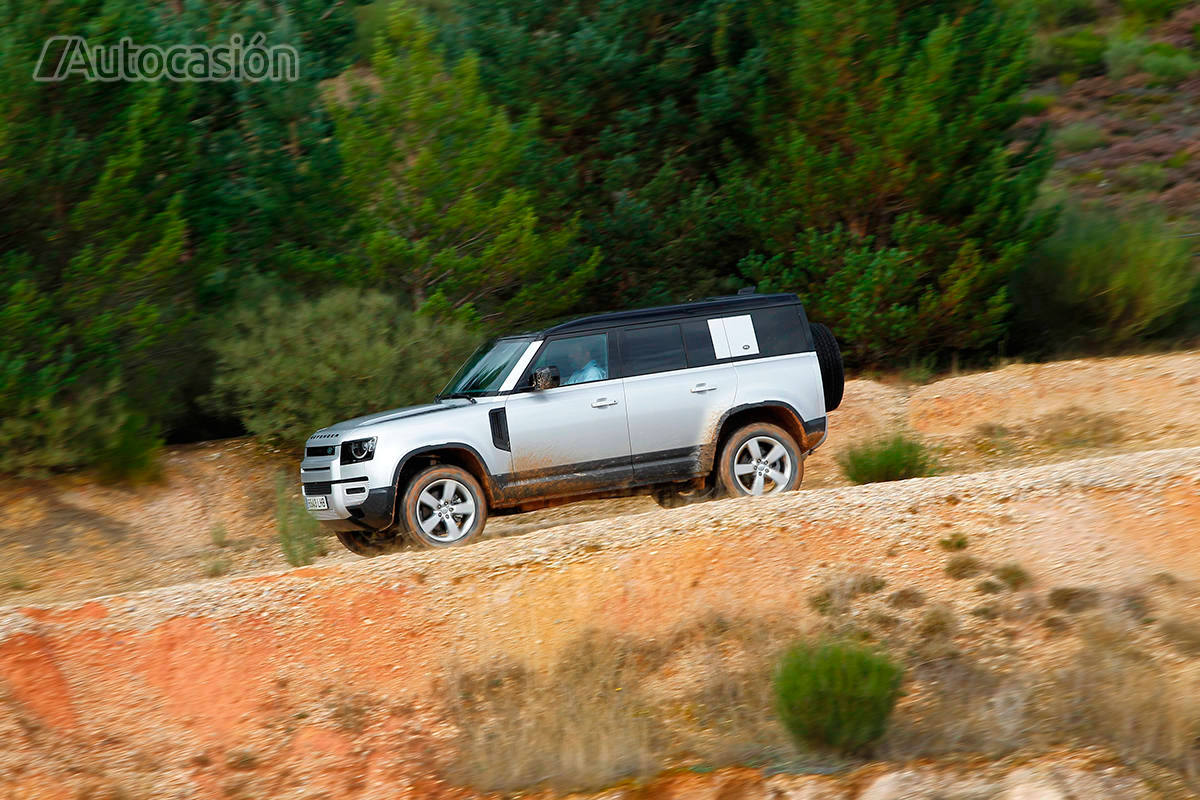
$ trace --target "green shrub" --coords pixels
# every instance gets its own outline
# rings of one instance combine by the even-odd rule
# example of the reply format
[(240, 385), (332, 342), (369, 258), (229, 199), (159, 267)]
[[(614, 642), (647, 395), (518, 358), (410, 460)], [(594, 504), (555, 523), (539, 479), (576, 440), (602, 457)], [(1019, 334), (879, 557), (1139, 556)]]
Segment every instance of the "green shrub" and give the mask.
[(1077, 75), (1098, 75), (1104, 72), (1106, 55), (1109, 45), (1105, 38), (1091, 31), (1081, 30), (1035, 37), (1031, 54), (1032, 68), (1038, 77), (1050, 77), (1063, 73), (1073, 73)]
[(1127, 164), (1120, 167), (1114, 172), (1114, 182), (1120, 189), (1132, 191), (1161, 191), (1165, 186), (1168, 179), (1164, 168), (1161, 164), (1153, 163), (1141, 163), (1139, 164)]
[(1121, 0), (1120, 4), (1122, 9), (1128, 14), (1137, 16), (1149, 21), (1158, 21), (1168, 17), (1184, 4), (1184, 0)]
[(921, 442), (903, 435), (898, 435), (892, 438), (851, 448), (838, 459), (843, 472), (849, 480), (856, 484), (898, 480), (931, 475), (936, 471), (935, 461), (928, 448)]
[(1196, 72), (1198, 65), (1195, 59), (1186, 52), (1164, 53), (1151, 51), (1142, 60), (1142, 69), (1153, 77), (1155, 83), (1173, 86), (1183, 81)]
[(277, 293), (260, 302), (243, 304), (229, 316), (212, 346), (218, 356), (211, 405), (237, 415), (251, 433), (297, 444), (321, 426), (358, 415), (432, 400), (478, 340), (462, 322), (438, 323), (428, 317), (405, 312), (393, 298), (376, 292), (342, 289), (314, 301), (285, 302)]
[(231, 567), (231, 563), (229, 559), (224, 557), (220, 557), (207, 562), (205, 566), (205, 576), (209, 578), (215, 578), (225, 575)]
[(1038, 24), (1049, 29), (1090, 22), (1096, 20), (1100, 14), (1095, 0), (1034, 0), (1033, 5)]
[(900, 692), (904, 669), (886, 655), (859, 645), (832, 640), (796, 645), (783, 656), (775, 676), (775, 690), (777, 709), (783, 724), (801, 746), (847, 754), (858, 753), (882, 736)]
[(1089, 122), (1077, 122), (1065, 126), (1055, 135), (1055, 142), (1059, 147), (1068, 152), (1081, 152), (1102, 146), (1108, 142), (1108, 135), (1096, 124)]
[(286, 475), (281, 474), (276, 481), (276, 522), (281, 549), (287, 562), (294, 567), (309, 565), (318, 557), (326, 554), (324, 542), (319, 539), (319, 523), (304, 510), (302, 502), (297, 500), (295, 486)]
[(1016, 321), (1013, 332), (1019, 346), (1044, 352), (1080, 347), (1109, 347), (1129, 345), (1161, 331), (1177, 319), (1200, 279), (1191, 251), (1194, 242), (1179, 238), (1160, 212), (1151, 210), (1121, 215), (1102, 209), (1090, 211), (1071, 206), (1063, 213), (1058, 230), (1014, 277), (1012, 295), (1015, 301)]
[(227, 530), (223, 524), (218, 523), (210, 529), (210, 540), (215, 547), (224, 548), (229, 544)]
[(1148, 41), (1141, 37), (1115, 36), (1110, 39), (1104, 52), (1104, 58), (1107, 74), (1111, 77), (1119, 79), (1135, 73), (1142, 69), (1142, 61), (1150, 47)]
[(134, 413), (126, 416), (112, 439), (96, 450), (95, 457), (98, 476), (102, 482), (136, 485), (159, 481), (162, 476), (161, 455), (163, 443), (156, 426), (152, 425), (144, 415)]

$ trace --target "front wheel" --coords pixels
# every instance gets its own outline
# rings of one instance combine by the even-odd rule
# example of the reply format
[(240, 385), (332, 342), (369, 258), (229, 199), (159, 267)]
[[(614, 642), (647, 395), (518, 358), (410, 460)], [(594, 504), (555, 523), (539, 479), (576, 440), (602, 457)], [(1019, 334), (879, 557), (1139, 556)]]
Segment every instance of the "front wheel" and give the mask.
[(799, 488), (803, 475), (803, 462), (794, 438), (780, 427), (766, 423), (752, 423), (736, 431), (727, 441), (722, 450), (718, 470), (719, 482), (729, 496), (754, 496), (779, 493)]
[(449, 547), (464, 544), (480, 536), (487, 519), (486, 499), (479, 483), (470, 473), (459, 467), (448, 465), (436, 465), (423, 470), (414, 477), (404, 492), (401, 507), (403, 526), (415, 544), (429, 548)]

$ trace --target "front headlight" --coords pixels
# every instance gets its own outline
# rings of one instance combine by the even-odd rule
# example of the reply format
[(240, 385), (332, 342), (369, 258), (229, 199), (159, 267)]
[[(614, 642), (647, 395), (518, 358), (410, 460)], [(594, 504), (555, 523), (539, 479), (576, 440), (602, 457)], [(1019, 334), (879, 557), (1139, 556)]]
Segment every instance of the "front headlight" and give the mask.
[(340, 463), (344, 465), (368, 461), (373, 458), (376, 444), (376, 437), (365, 439), (346, 441), (341, 444), (341, 454)]

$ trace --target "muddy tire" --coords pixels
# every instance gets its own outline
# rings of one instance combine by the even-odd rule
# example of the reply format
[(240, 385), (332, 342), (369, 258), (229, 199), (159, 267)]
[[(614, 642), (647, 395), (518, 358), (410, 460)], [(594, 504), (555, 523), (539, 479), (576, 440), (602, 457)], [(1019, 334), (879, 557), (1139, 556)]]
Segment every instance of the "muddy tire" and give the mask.
[(434, 465), (417, 474), (406, 487), (401, 499), (399, 512), (401, 525), (409, 541), (417, 546), (427, 548), (441, 548), (462, 545), (479, 538), (486, 524), (487, 514), (486, 496), (477, 480), (468, 472), (460, 467), (448, 465)]
[(832, 411), (838, 408), (843, 398), (844, 390), (844, 367), (839, 347), (835, 338), (828, 327), (819, 323), (811, 324), (814, 347), (820, 367), (826, 411)]
[(353, 530), (351, 531), (338, 531), (336, 535), (340, 543), (348, 550), (357, 555), (368, 557), (372, 557), (396, 551), (400, 544), (398, 535), (395, 530), (376, 532)]
[(803, 463), (798, 445), (792, 436), (782, 428), (768, 423), (752, 423), (735, 431), (722, 448), (717, 468), (719, 483), (726, 495), (734, 497), (780, 493), (798, 488), (803, 478)]

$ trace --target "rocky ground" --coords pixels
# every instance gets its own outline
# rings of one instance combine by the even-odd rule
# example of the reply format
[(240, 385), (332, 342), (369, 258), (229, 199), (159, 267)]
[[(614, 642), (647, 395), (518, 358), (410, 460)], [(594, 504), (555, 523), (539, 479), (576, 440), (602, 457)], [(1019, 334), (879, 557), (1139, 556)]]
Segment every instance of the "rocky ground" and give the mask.
[[(469, 797), (548, 785), (547, 795), (614, 784), (604, 797), (975, 798), (1189, 797), (1200, 767), (1194, 732), (1200, 721), (1200, 558), (1195, 547), (1200, 491), (1200, 354), (1180, 354), (1012, 367), (919, 386), (855, 380), (833, 422), (832, 440), (807, 466), (809, 489), (776, 498), (720, 501), (666, 512), (643, 500), (588, 504), (497, 520), (491, 540), (447, 553), (406, 552), (369, 561), (334, 553), (310, 567), (284, 570), (271, 527), (274, 460), (241, 441), (172, 451), (165, 485), (132, 492), (73, 481), (8, 485), (3, 510), (4, 568), (33, 585), (7, 588), (0, 617), (0, 797)], [(817, 630), (874, 640), (909, 663), (908, 691), (876, 762), (829, 763), (795, 753), (771, 718), (763, 677), (780, 645)], [(849, 442), (904, 429), (938, 444), (949, 475), (862, 487), (836, 486), (835, 457)], [(204, 578), (199, 567), (214, 554), (230, 558), (229, 576)], [(211, 541), (217, 523), (227, 532), (224, 548)]]

